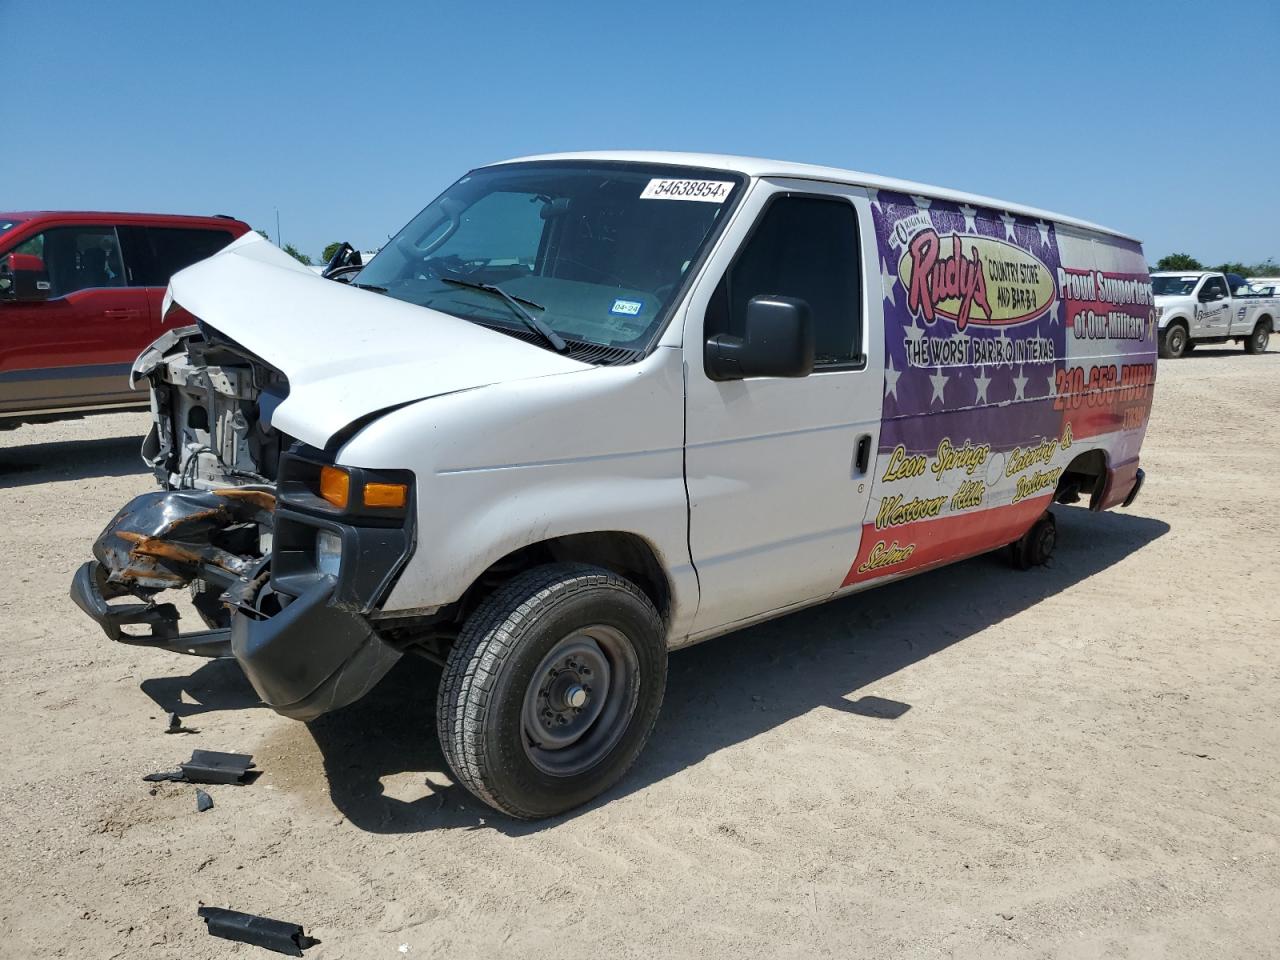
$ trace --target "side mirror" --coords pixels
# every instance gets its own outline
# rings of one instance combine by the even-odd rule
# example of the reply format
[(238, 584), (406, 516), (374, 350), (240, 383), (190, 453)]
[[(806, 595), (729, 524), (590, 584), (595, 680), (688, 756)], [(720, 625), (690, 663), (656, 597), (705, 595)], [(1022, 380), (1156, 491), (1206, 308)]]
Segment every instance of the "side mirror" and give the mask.
[(724, 381), (755, 377), (805, 377), (812, 372), (815, 354), (814, 332), (810, 309), (805, 301), (794, 298), (762, 295), (753, 298), (747, 305), (744, 337), (722, 334), (707, 338), (704, 350), (704, 365), (708, 376), (713, 380)]
[(51, 287), (43, 260), (36, 255), (12, 253), (0, 260), (0, 299), (21, 302), (38, 302), (49, 299)]

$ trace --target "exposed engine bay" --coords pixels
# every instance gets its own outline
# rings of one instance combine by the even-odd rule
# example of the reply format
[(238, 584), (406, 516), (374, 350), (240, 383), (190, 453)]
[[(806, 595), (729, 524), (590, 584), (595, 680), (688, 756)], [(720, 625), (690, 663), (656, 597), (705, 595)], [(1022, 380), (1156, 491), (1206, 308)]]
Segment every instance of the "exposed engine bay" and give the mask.
[(149, 347), (134, 365), (132, 376), (136, 387), (145, 379), (151, 384), (153, 426), (141, 450), (162, 488), (210, 490), (228, 486), (274, 482), (281, 454), (294, 441), (270, 427), (269, 415), (289, 391), (284, 375), (213, 331), (192, 326), (173, 330)]

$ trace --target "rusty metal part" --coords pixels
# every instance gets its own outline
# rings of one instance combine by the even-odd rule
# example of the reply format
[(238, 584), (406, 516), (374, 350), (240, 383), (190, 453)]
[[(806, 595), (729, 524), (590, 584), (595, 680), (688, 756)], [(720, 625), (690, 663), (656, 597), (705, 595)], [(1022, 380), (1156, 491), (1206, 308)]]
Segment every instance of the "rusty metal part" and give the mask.
[(151, 493), (134, 498), (110, 522), (93, 547), (94, 555), (107, 570), (107, 581), (139, 594), (178, 587), (200, 576), (226, 582), (236, 581), (255, 565), (258, 557), (233, 552), (225, 547), (230, 532), (262, 524), (270, 526), (275, 499), (269, 491), (253, 488), (202, 492), (189, 490)]

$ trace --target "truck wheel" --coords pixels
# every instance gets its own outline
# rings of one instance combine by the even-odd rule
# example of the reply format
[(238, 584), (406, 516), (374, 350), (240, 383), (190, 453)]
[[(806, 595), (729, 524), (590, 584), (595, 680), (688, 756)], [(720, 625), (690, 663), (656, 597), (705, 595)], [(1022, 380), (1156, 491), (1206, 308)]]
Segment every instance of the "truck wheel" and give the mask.
[(1160, 338), (1159, 345), (1159, 357), (1167, 359), (1173, 359), (1181, 357), (1186, 351), (1189, 341), (1188, 330), (1180, 323), (1174, 323), (1167, 327)]
[(1049, 559), (1056, 545), (1056, 522), (1053, 513), (1046, 511), (1023, 537), (1011, 545), (1012, 558), (1015, 566), (1021, 570), (1027, 570), (1034, 566), (1044, 565)]
[(526, 571), (490, 595), (468, 619), (448, 657), (437, 702), (437, 725), (443, 754), (458, 780), (476, 797), (512, 818), (533, 819), (556, 815), (587, 802), (617, 782), (637, 758), (655, 723), (664, 693), (667, 664), (665, 627), (654, 605), (633, 583), (607, 570), (582, 564), (553, 564)]
[(1244, 348), (1246, 353), (1251, 354), (1265, 353), (1269, 342), (1270, 332), (1263, 323), (1259, 322), (1250, 336), (1244, 340)]

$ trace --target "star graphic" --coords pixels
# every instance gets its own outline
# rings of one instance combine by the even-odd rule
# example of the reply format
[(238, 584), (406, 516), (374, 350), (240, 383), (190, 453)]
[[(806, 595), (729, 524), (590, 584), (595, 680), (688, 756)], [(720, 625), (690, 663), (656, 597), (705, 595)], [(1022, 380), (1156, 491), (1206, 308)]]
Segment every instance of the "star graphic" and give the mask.
[(975, 400), (975, 404), (985, 404), (989, 402), (987, 394), (989, 386), (991, 382), (991, 378), (985, 375), (985, 367), (981, 367), (979, 375), (974, 378), (974, 382), (977, 389)]
[(878, 188), (870, 187), (866, 188), (869, 199), (872, 204), (878, 204)]
[(1047, 377), (1048, 390), (1047, 395), (1048, 398), (1053, 398), (1056, 394), (1056, 372), (1050, 372)]
[(1013, 378), (1013, 383), (1015, 390), (1014, 400), (1017, 401), (1025, 400), (1025, 390), (1028, 379), (1022, 372), (1022, 368), (1019, 366), (1019, 375)]
[(902, 372), (895, 369), (893, 363), (892, 358), (890, 358), (885, 373), (885, 396), (892, 396), (896, 401), (898, 398), (896, 392), (897, 384)]
[(1006, 238), (1010, 240), (1016, 240), (1015, 226), (1016, 222), (1016, 218), (1007, 212), (1002, 212), (999, 218), (1004, 223), (1006, 232)]
[(1057, 324), (1061, 322), (1061, 309), (1062, 305), (1060, 300), (1055, 300), (1047, 315), (1049, 319), (1050, 324)]
[(881, 277), (883, 294), (884, 298), (892, 305), (896, 307), (896, 301), (894, 291), (894, 286), (898, 279), (896, 275), (888, 271), (887, 266), (883, 258), (881, 259)]
[(1041, 220), (1037, 220), (1036, 227), (1039, 233), (1040, 244), (1048, 246), (1049, 240), (1050, 225)]
[(971, 205), (965, 204), (958, 207), (964, 219), (965, 231), (971, 233), (976, 233), (976, 219), (977, 209)]
[(924, 336), (926, 331), (917, 325), (916, 318), (913, 314), (911, 326), (904, 329), (908, 340), (913, 344), (917, 343)]
[(933, 400), (937, 400), (945, 405), (944, 395), (945, 387), (949, 378), (945, 372), (938, 368), (938, 372), (930, 375), (933, 393), (929, 404), (932, 405)]
[(926, 197), (916, 195), (912, 195), (912, 199), (918, 210), (927, 211), (930, 207), (931, 203), (931, 199)]

